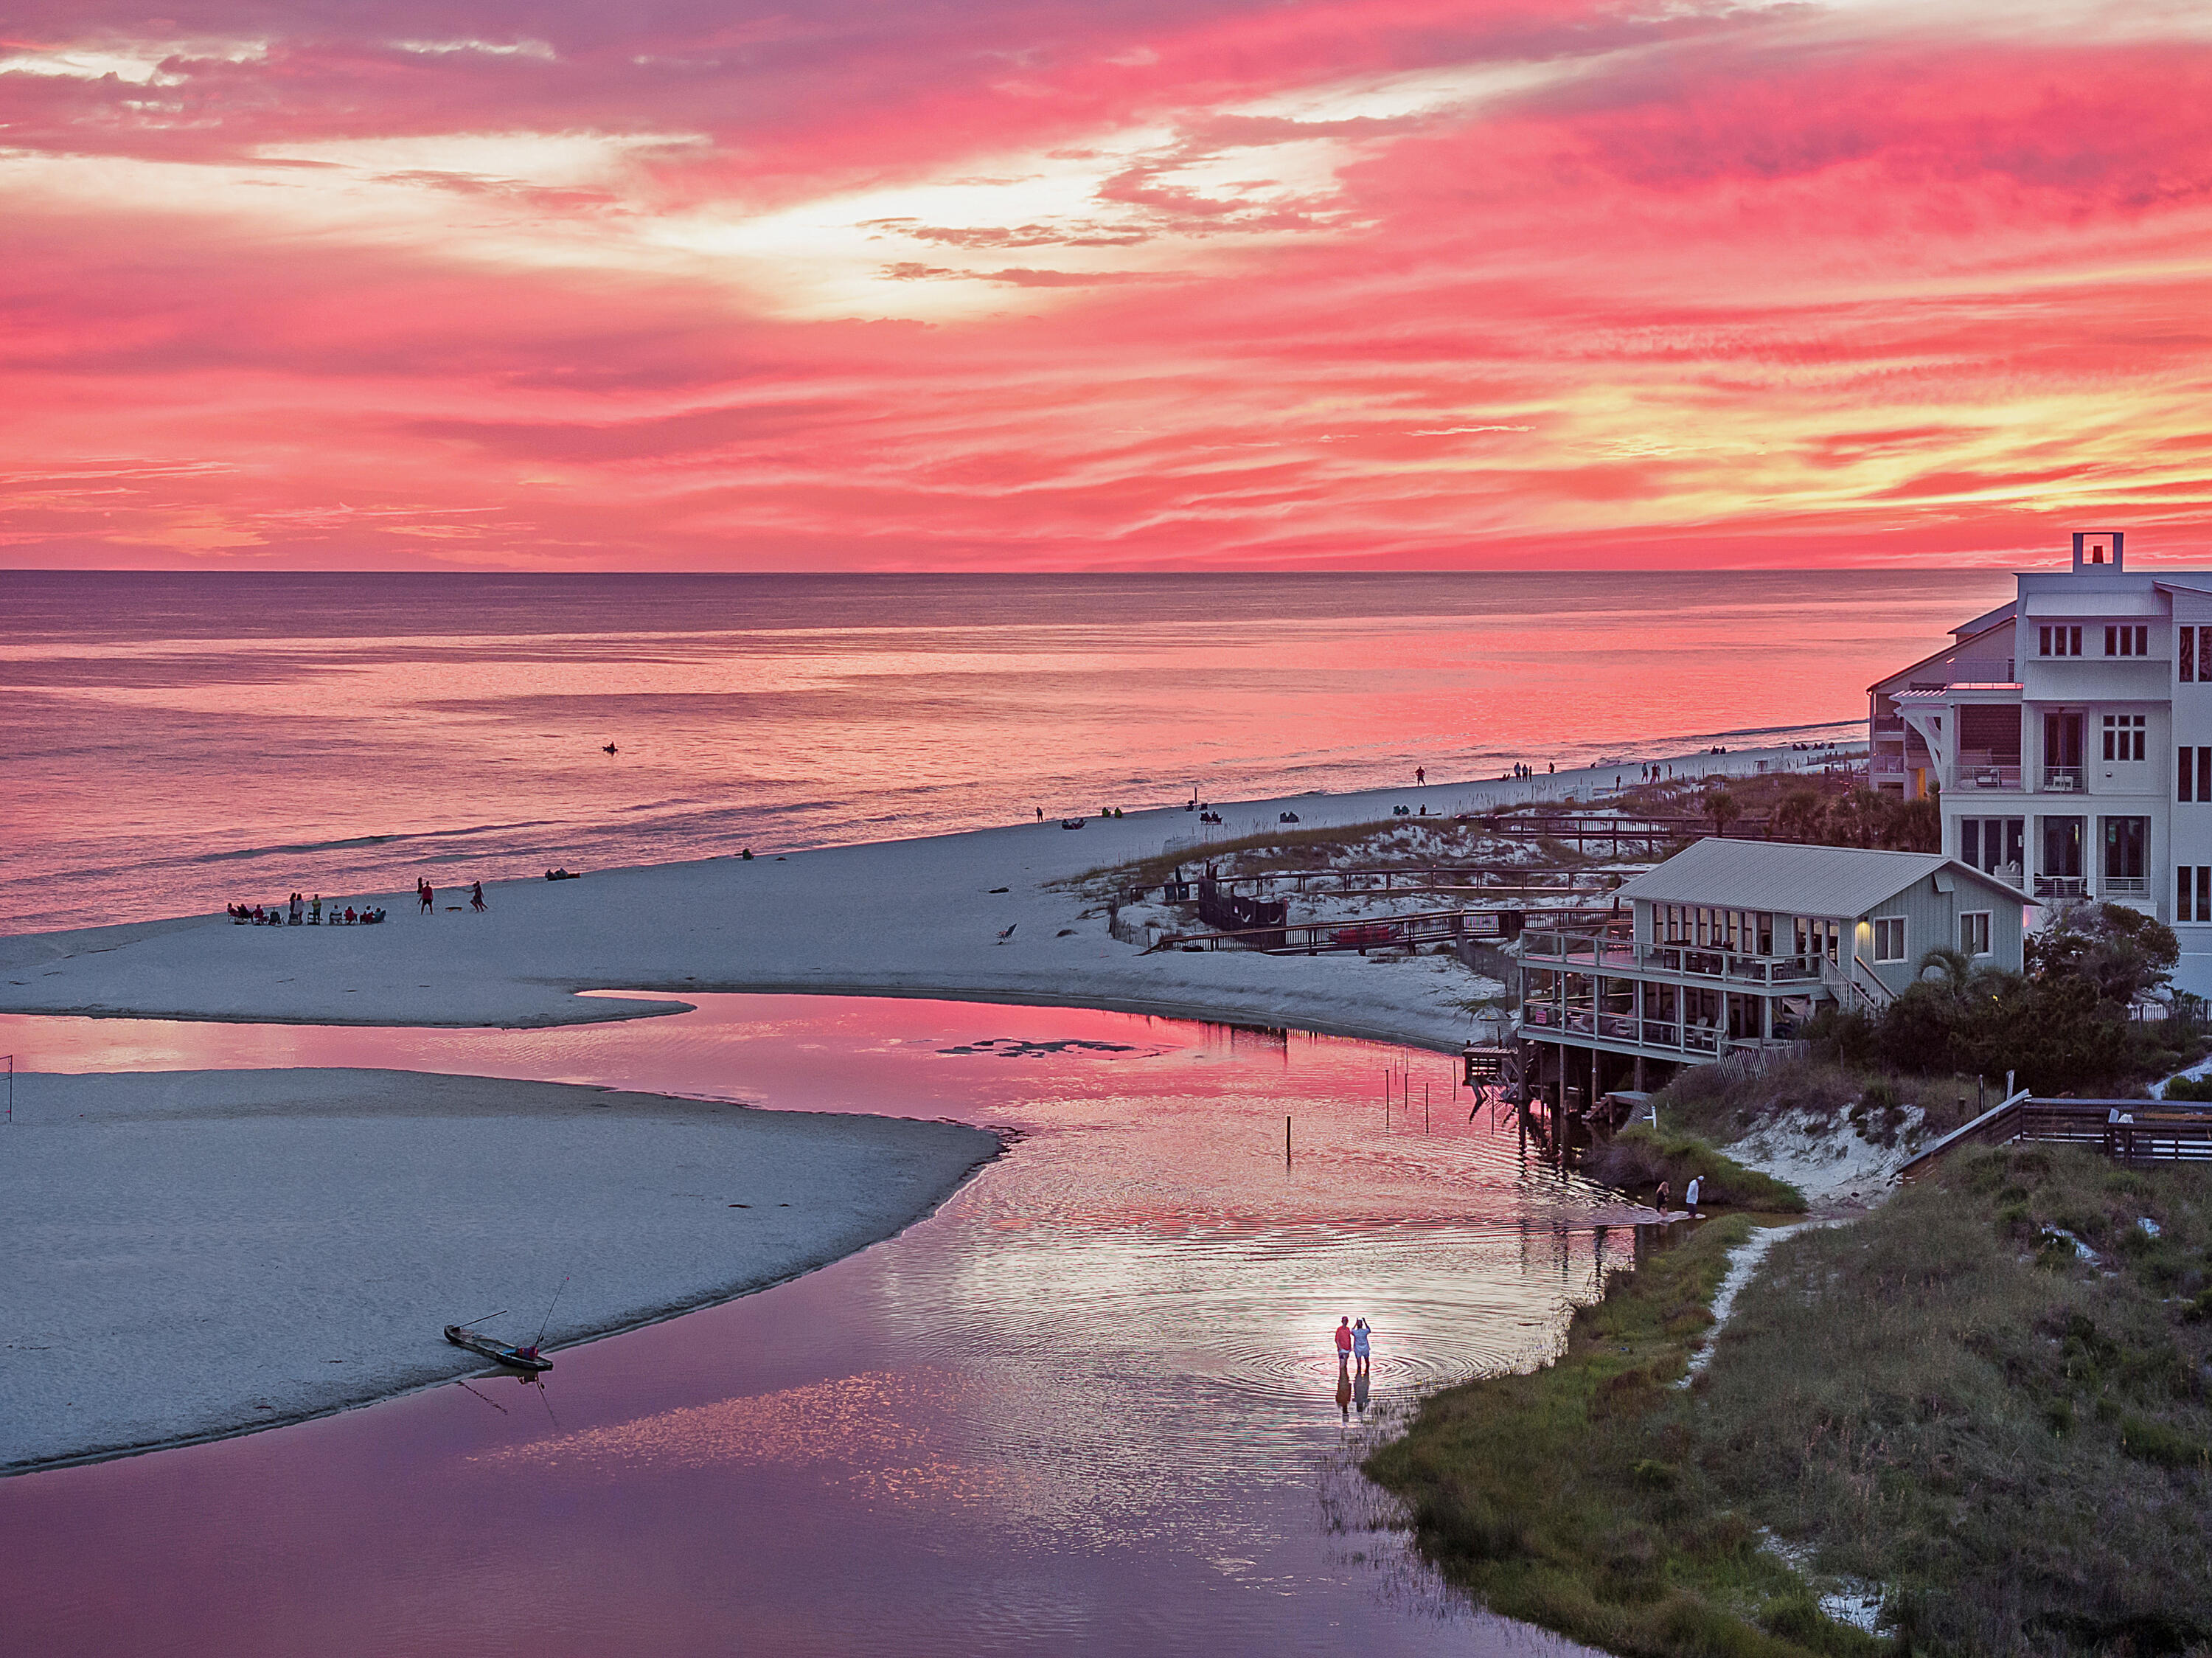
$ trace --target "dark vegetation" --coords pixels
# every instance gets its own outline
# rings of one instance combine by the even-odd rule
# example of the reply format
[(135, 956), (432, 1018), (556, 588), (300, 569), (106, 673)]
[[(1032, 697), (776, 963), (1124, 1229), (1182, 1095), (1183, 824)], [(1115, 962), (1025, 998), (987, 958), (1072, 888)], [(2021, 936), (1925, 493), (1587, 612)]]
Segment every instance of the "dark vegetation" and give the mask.
[(1876, 1640), (1826, 1619), (1797, 1574), (1761, 1547), (1756, 1521), (1743, 1507), (1715, 1496), (1698, 1462), (1688, 1394), (1676, 1389), (1693, 1343), (1712, 1321), (1707, 1305), (1724, 1273), (1726, 1248), (1749, 1235), (1751, 1222), (1740, 1216), (1708, 1223), (1613, 1282), (1605, 1301), (1577, 1314), (1559, 1361), (1535, 1374), (1489, 1379), (1431, 1396), (1407, 1435), (1370, 1458), (1366, 1472), (1408, 1502), (1422, 1548), (1446, 1574), (1498, 1613), (1525, 1618), (1626, 1658), (1724, 1655), (1741, 1658), (1875, 1655)]
[[(2202, 999), (2166, 993), (2179, 946), (2170, 928), (2124, 906), (2084, 902), (2072, 906), (2027, 941), (2023, 973), (1972, 963), (1955, 951), (1939, 948), (1922, 960), (1922, 976), (1877, 1018), (1830, 1011), (1811, 1021), (1805, 1031), (1816, 1052), (1838, 1062), (1924, 1076), (1948, 1074), (1996, 1077), (2014, 1070), (2021, 1085), (2041, 1094), (2137, 1094), (2144, 1079), (2179, 1069), (2204, 1052), (2206, 1028)], [(2154, 1006), (2165, 1017), (2135, 1018), (2137, 1009)]]
[(1618, 802), (1622, 809), (1702, 818), (1711, 823), (1713, 834), (1729, 835), (1741, 819), (1763, 820), (1769, 838), (1807, 844), (1914, 851), (1941, 850), (1941, 812), (1935, 799), (1908, 801), (1864, 787), (1860, 769), (1839, 767), (1827, 775), (1774, 774), (1711, 780), (1683, 778), (1623, 790)]
[(1748, 1208), (1779, 1212), (1801, 1212), (1807, 1207), (1803, 1195), (1790, 1185), (1733, 1161), (1698, 1135), (1640, 1124), (1626, 1128), (1593, 1149), (1582, 1167), (1584, 1174), (1605, 1185), (1643, 1196), (1664, 1178), (1668, 1182), (1673, 1200), (1680, 1204), (1692, 1178), (1700, 1179), (1700, 1208)]
[[(2065, 1148), (2018, 1147), (1966, 1151), (1859, 1222), (1785, 1239), (1741, 1297), (1709, 1370), (1686, 1390), (1673, 1388), (1736, 1222), (1711, 1223), (1618, 1283), (1607, 1301), (1577, 1316), (1562, 1361), (1539, 1375), (1486, 1381), (1435, 1396), (1406, 1439), (1376, 1454), (1370, 1470), (1413, 1507), (1423, 1545), (1446, 1572), (1495, 1607), (1625, 1655), (1901, 1652), (2112, 1658), (2201, 1651), (2212, 1641), (2212, 1425), (2206, 1382), (2212, 1350), (2212, 1176), (2185, 1167), (2132, 1171)], [(1792, 1546), (1811, 1576), (1880, 1596), (1893, 1634), (1882, 1643), (1824, 1618), (1808, 1587), (1759, 1546), (1762, 1529)]]
[(1501, 842), (1486, 833), (1481, 824), (1441, 816), (1313, 828), (1286, 826), (1243, 837), (1221, 839), (1173, 855), (1164, 852), (1124, 864), (1094, 869), (1076, 878), (1074, 885), (1108, 878), (1117, 885), (1148, 887), (1169, 879), (1178, 867), (1190, 875), (1212, 863), (1228, 873), (1243, 867), (1271, 871), (1326, 870), (1345, 857), (1375, 865), (1508, 864), (1534, 872), (1584, 869), (1601, 862), (1565, 843), (1547, 838)]
[(1662, 1126), (1725, 1146), (1784, 1116), (1793, 1116), (1814, 1131), (1851, 1131), (1886, 1149), (1948, 1133), (2002, 1097), (2002, 1074), (1990, 1079), (1953, 1075), (1901, 1075), (1852, 1066), (1811, 1053), (1772, 1060), (1755, 1069), (1727, 1063), (1687, 1069), (1656, 1096)]

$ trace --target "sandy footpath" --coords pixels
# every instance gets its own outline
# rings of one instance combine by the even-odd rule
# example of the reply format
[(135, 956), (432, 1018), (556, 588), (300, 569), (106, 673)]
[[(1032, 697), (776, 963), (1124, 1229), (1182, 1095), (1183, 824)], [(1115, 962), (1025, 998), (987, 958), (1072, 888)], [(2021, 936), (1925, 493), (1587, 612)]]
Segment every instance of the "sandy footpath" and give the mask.
[[(687, 991), (815, 991), (946, 996), (1079, 1005), (1279, 1024), (1449, 1047), (1468, 1035), (1468, 1000), (1497, 989), (1453, 960), (1281, 957), (1237, 951), (1152, 954), (1116, 940), (1061, 882), (1088, 869), (1160, 853), (1169, 839), (1198, 834), (1194, 814), (1161, 809), (1063, 831), (1056, 820), (962, 834), (757, 857), (589, 871), (579, 881), (548, 884), (541, 873), (470, 869), (455, 875), (486, 878), (489, 912), (459, 911), (465, 887), (441, 887), (436, 911), (422, 916), (403, 876), (338, 897), (356, 905), (373, 895), (392, 912), (383, 927), (269, 929), (232, 925), (225, 916), (0, 938), (0, 1011), (336, 1023), (529, 1026), (632, 1017), (674, 1009)], [(1306, 828), (1382, 821), (1401, 804), (1436, 814), (1610, 788), (1633, 763), (1518, 783), (1462, 783), (1219, 806), (1226, 837), (1274, 827), (1278, 810), (1296, 810)], [(1784, 748), (1685, 757), (1677, 772), (1741, 771), (1820, 759)], [(574, 991), (599, 987), (667, 991), (669, 1003), (577, 998)], [(210, 894), (268, 900), (282, 894)]]
[(19, 1076), (0, 1177), (7, 1259), (0, 1293), (0, 1470), (250, 1429), (325, 1412), (486, 1368), (441, 1338), (441, 1325), (507, 1308), (489, 1327), (512, 1338), (533, 1334), (564, 1274), (571, 1276), (546, 1334), (549, 1347), (778, 1282), (890, 1235), (931, 1210), (1000, 1144), (992, 1134), (954, 1125), (887, 1118), (769, 1112), (585, 1087), (372, 1070), (278, 1070)]

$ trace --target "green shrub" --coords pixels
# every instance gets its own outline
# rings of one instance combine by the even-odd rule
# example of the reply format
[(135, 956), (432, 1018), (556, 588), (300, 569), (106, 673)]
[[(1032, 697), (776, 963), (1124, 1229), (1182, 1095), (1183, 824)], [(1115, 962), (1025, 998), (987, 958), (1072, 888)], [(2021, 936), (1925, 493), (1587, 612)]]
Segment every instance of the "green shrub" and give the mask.
[(2161, 1466), (2179, 1468), (2212, 1467), (2212, 1451), (2204, 1442), (2167, 1424), (2125, 1413), (2119, 1417), (2122, 1447), (2130, 1457)]
[(1653, 1130), (1643, 1124), (1624, 1130), (1595, 1149), (1586, 1161), (1583, 1171), (1592, 1179), (1643, 1198), (1663, 1178), (1668, 1182), (1673, 1201), (1680, 1202), (1692, 1177), (1701, 1180), (1700, 1207), (1747, 1207), (1778, 1212), (1803, 1212), (1806, 1198), (1796, 1187), (1735, 1161), (1697, 1136)]

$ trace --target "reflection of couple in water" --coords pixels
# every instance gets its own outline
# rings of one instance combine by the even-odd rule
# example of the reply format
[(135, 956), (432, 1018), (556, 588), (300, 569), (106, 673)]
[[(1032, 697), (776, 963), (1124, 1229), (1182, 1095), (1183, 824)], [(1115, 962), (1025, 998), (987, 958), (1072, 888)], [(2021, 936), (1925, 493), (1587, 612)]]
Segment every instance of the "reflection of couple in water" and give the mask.
[(1334, 1336), (1340, 1366), (1335, 1399), (1340, 1412), (1348, 1418), (1349, 1406), (1355, 1403), (1364, 1416), (1369, 1399), (1371, 1332), (1364, 1317), (1354, 1322), (1348, 1315), (1341, 1319)]

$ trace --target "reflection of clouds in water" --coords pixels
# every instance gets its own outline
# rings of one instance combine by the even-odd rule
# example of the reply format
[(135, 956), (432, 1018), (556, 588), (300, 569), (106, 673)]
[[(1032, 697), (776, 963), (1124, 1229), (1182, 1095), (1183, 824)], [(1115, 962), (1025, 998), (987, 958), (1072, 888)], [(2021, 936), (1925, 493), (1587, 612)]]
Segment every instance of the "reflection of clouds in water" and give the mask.
[(1141, 1049), (1133, 1045), (1076, 1039), (1039, 1040), (1010, 1038), (993, 1038), (935, 1050), (943, 1058), (988, 1054), (1003, 1058), (1058, 1057), (1072, 1051), (1095, 1054), (1133, 1054), (1141, 1058), (1160, 1057), (1175, 1051), (1164, 1046)]
[(946, 1454), (935, 1428), (946, 1412), (962, 1408), (969, 1384), (949, 1372), (915, 1368), (896, 1373), (870, 1372), (757, 1395), (686, 1407), (489, 1452), (471, 1460), (501, 1468), (523, 1464), (538, 1470), (587, 1468), (621, 1478), (656, 1471), (755, 1466), (813, 1467), (890, 1502), (974, 1503), (1000, 1495), (994, 1474)]

